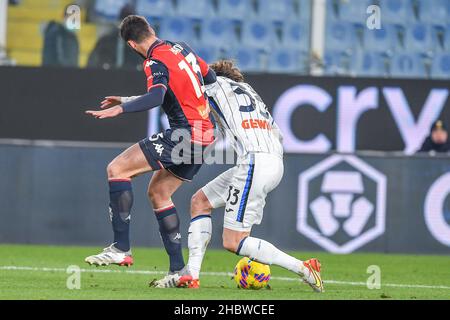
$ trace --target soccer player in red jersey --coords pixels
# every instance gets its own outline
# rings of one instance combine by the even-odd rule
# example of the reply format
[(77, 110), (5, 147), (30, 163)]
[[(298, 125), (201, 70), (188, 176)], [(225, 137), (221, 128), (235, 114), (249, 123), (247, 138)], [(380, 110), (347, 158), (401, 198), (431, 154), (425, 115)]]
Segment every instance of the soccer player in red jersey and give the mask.
[[(146, 172), (155, 171), (148, 187), (148, 194), (158, 221), (160, 233), (166, 250), (170, 259), (169, 275), (175, 273), (184, 267), (181, 244), (181, 235), (179, 229), (179, 218), (171, 197), (184, 181), (191, 181), (202, 165), (194, 160), (195, 152), (187, 152), (190, 161), (179, 162), (173, 159), (172, 151), (181, 144), (185, 150), (198, 150), (199, 146), (201, 151), (213, 142), (213, 125), (209, 117), (209, 105), (203, 85), (217, 81), (214, 71), (184, 43), (176, 43), (158, 39), (153, 29), (143, 17), (133, 15), (125, 18), (121, 24), (120, 31), (122, 39), (141, 56), (145, 59), (144, 70), (147, 77), (148, 93), (138, 97), (107, 97), (102, 103), (100, 111), (85, 111), (98, 119), (115, 117), (123, 113), (146, 111), (161, 105), (169, 119), (170, 129), (136, 143), (118, 156), (107, 166), (110, 194), (110, 213), (114, 234), (114, 243), (99, 254), (87, 257), (86, 262), (97, 265), (132, 265), (133, 261), (130, 248), (129, 233), (130, 213), (133, 201), (131, 179)], [(187, 132), (188, 139), (179, 139), (179, 131)]]

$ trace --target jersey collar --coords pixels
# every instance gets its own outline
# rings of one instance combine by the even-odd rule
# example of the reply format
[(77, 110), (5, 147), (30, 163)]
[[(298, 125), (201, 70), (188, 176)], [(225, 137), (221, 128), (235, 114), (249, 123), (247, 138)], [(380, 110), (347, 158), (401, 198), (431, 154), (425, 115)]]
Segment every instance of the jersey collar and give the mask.
[(150, 47), (147, 52), (147, 58), (150, 58), (154, 49), (158, 46), (164, 43), (163, 42), (161, 39), (156, 39), (155, 41)]

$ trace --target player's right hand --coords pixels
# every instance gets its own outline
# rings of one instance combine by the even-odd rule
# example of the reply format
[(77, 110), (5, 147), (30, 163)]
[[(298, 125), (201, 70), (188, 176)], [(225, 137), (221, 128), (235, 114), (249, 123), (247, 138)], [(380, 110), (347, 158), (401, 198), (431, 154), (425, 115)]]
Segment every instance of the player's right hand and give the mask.
[(117, 96), (107, 96), (101, 103), (101, 104), (100, 108), (103, 109), (110, 108), (117, 105), (121, 104), (121, 97)]
[(123, 113), (123, 109), (122, 106), (118, 105), (119, 106), (114, 106), (114, 107), (103, 110), (98, 111), (90, 110), (85, 111), (85, 113), (91, 115), (96, 118), (98, 119), (102, 119), (115, 117)]

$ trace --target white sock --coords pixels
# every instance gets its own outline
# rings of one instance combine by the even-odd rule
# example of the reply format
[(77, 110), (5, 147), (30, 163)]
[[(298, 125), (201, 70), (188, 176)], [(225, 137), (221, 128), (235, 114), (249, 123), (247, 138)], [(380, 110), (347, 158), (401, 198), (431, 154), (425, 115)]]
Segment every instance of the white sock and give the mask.
[(203, 215), (196, 218), (191, 221), (188, 233), (188, 238), (189, 258), (187, 266), (188, 269), (194, 279), (198, 279), (200, 272), (202, 263), (206, 250), (211, 238), (212, 230), (212, 224), (210, 215)]
[(248, 237), (243, 240), (242, 246), (238, 253), (239, 255), (248, 257), (259, 262), (270, 265), (274, 264), (282, 267), (297, 274), (304, 274), (309, 275), (308, 269), (303, 265), (302, 261), (295, 258), (283, 252), (270, 243), (264, 240), (252, 237)]

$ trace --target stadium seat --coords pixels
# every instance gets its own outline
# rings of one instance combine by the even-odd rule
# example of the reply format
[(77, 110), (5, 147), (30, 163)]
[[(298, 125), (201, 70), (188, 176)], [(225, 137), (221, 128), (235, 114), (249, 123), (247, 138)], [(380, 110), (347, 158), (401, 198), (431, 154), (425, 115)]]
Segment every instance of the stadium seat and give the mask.
[(195, 36), (195, 34), (192, 20), (188, 18), (174, 17), (168, 17), (161, 20), (160, 31), (160, 37), (164, 39), (175, 41), (184, 41), (192, 45), (197, 44), (198, 40)]
[(237, 36), (235, 30), (233, 21), (216, 17), (217, 18), (212, 18), (203, 20), (202, 25), (201, 38), (202, 42), (211, 46), (222, 48), (222, 47), (226, 47), (235, 46), (237, 42)]
[(433, 60), (431, 68), (431, 77), (437, 79), (450, 79), (450, 53), (442, 53), (440, 54), (436, 54), (433, 58)]
[(250, 17), (255, 17), (256, 13), (253, 5), (251, 0), (219, 0), (218, 5), (218, 16), (231, 19), (239, 20), (241, 21)]
[(281, 48), (270, 51), (269, 59), (267, 67), (267, 71), (274, 73), (305, 73), (307, 68), (306, 61), (306, 54), (304, 51), (296, 50), (286, 50)]
[(445, 29), (444, 34), (444, 49), (448, 52), (450, 52), (450, 25), (449, 23)]
[(380, 0), (379, 4), (380, 6), (382, 23), (388, 22), (391, 23), (395, 23), (404, 25), (415, 21), (416, 19), (413, 8), (413, 2), (410, 0)]
[(263, 49), (267, 49), (273, 46), (273, 42), (277, 39), (275, 33), (273, 26), (265, 22), (253, 21), (244, 21), (242, 28), (242, 43), (249, 47), (253, 47)]
[[(366, 21), (367, 17), (367, 13), (366, 13), (368, 6), (375, 2), (371, 0), (347, 0), (343, 1), (341, 0), (337, 2), (337, 10), (338, 16), (340, 20), (349, 22), (360, 23)], [(331, 3), (331, 6), (333, 1), (326, 1)]]
[(340, 0), (329, 0), (327, 1), (326, 2), (326, 19), (329, 21), (333, 21), (340, 20), (339, 13), (339, 6)]
[(354, 50), (357, 45), (355, 30), (354, 25), (350, 23), (346, 22), (331, 21), (327, 21), (326, 32), (326, 50), (346, 50), (350, 52)]
[(100, 17), (108, 20), (115, 21), (119, 18), (119, 14), (121, 9), (130, 1), (127, 0), (96, 0), (94, 9), (96, 14)]
[(156, 17), (162, 17), (169, 16), (173, 15), (174, 10), (172, 6), (172, 2), (165, 0), (137, 0), (136, 5), (136, 12), (140, 15), (151, 18)]
[(423, 52), (432, 51), (436, 48), (433, 48), (433, 27), (425, 24), (418, 23), (410, 25), (406, 28), (405, 39), (405, 50), (409, 52)]
[(450, 0), (417, 0), (419, 8), (418, 12), (420, 21), (435, 25), (444, 26), (450, 19)]
[(255, 72), (259, 72), (263, 70), (263, 66), (261, 54), (260, 50), (257, 48), (245, 47), (241, 47), (232, 52), (232, 58), (236, 60), (239, 68), (243, 71)]
[(436, 25), (432, 25), (432, 33), (431, 37), (432, 47), (434, 52), (445, 52), (446, 48), (445, 43), (445, 38), (446, 30), (445, 26)]
[(422, 54), (418, 53), (398, 53), (400, 54), (395, 54), (391, 60), (390, 73), (391, 77), (412, 78), (423, 78), (427, 76), (424, 58)]
[[(201, 19), (208, 17), (214, 16), (216, 14), (211, 0), (182, 0), (178, 1), (177, 0), (176, 14), (183, 17), (188, 17), (192, 18)], [(169, 0), (164, 0), (167, 1)]]
[(387, 58), (385, 53), (381, 52), (365, 51), (357, 51), (351, 58), (350, 70), (351, 74), (355, 76), (370, 77), (384, 77), (388, 75), (386, 62)]
[(218, 48), (210, 46), (196, 46), (194, 49), (196, 54), (204, 60), (209, 64), (214, 62), (218, 60), (220, 57), (220, 51)]
[(398, 30), (396, 25), (388, 24), (382, 24), (381, 29), (375, 29), (371, 30), (367, 28), (364, 28), (364, 50), (383, 51), (389, 52), (401, 47), (399, 40), (398, 34)]
[(324, 54), (324, 74), (329, 76), (342, 75), (347, 74), (349, 70), (348, 71), (347, 61), (349, 60), (349, 56), (346, 52), (337, 50), (327, 50)]
[(296, 17), (296, 21), (300, 20), (301, 21), (306, 23), (310, 23), (312, 14), (311, 15), (312, 5), (312, 0), (293, 0), (294, 10), (295, 15), (298, 16), (298, 20)]
[(310, 35), (309, 24), (301, 22), (287, 22), (283, 24), (283, 32), (282, 43), (283, 47), (288, 48), (295, 48), (306, 51), (309, 49), (309, 43)]
[(258, 0), (258, 18), (262, 19), (274, 21), (280, 21), (293, 20), (296, 18), (296, 14), (294, 5), (293, 0), (280, 0), (276, 1), (270, 0)]

